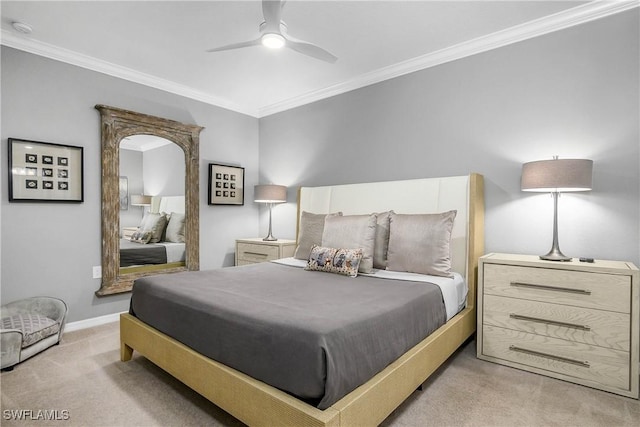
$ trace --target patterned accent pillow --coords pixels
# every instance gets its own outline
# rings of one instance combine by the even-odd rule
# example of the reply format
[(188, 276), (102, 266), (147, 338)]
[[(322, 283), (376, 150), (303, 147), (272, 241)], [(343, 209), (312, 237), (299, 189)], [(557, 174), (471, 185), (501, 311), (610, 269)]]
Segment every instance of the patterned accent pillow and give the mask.
[(143, 232), (141, 231), (137, 231), (132, 234), (130, 240), (132, 242), (138, 243), (145, 244), (149, 243), (153, 235), (154, 234), (150, 231)]
[(2, 318), (2, 329), (18, 329), (23, 333), (22, 348), (25, 348), (41, 340), (59, 332), (60, 328), (59, 323), (47, 317), (35, 314), (20, 314)]
[(341, 249), (331, 248), (313, 245), (305, 270), (314, 271), (320, 271), (334, 273), (353, 277), (357, 276), (359, 266), (363, 256), (363, 251), (361, 248), (355, 249)]

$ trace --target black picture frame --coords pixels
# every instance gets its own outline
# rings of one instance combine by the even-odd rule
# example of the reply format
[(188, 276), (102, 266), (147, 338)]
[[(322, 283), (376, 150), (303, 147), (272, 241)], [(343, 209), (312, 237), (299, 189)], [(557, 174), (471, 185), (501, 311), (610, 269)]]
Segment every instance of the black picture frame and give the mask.
[(208, 205), (244, 205), (244, 168), (242, 167), (225, 165), (221, 164), (209, 163), (208, 168)]
[(14, 138), (8, 138), (9, 188), (9, 202), (45, 202), (80, 203), (84, 201), (84, 176), (83, 147)]

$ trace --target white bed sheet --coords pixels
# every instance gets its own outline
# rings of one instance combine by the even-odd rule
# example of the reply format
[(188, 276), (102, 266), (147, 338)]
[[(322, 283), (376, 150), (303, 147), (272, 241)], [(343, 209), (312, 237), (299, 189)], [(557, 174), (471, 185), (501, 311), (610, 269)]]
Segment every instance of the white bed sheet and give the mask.
[(185, 261), (185, 243), (161, 242), (158, 243), (158, 245), (165, 246), (166, 250), (167, 259), (167, 263), (178, 262)]
[[(462, 275), (453, 271), (453, 278), (395, 271), (374, 269), (371, 274), (357, 273), (360, 275), (379, 278), (397, 280), (426, 282), (435, 284), (440, 287), (443, 297), (448, 321), (466, 306), (466, 298), (468, 290), (468, 286)], [(290, 257), (270, 261), (276, 263), (294, 267), (303, 268), (307, 265), (307, 261)]]

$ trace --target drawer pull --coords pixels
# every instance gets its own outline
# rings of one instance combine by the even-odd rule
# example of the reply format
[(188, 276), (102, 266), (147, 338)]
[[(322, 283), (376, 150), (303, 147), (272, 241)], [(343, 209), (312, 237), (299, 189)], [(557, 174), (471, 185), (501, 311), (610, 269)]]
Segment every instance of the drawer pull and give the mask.
[(545, 353), (527, 349), (521, 348), (510, 344), (509, 349), (510, 350), (523, 353), (536, 356), (543, 357), (559, 361), (576, 365), (589, 368), (591, 364), (587, 361), (582, 361), (564, 357)]
[(249, 255), (254, 255), (259, 256), (266, 257), (269, 255), (264, 253), (250, 252), (248, 251), (243, 253)]
[(546, 290), (574, 293), (587, 295), (591, 295), (591, 291), (582, 289), (577, 289), (562, 287), (551, 286), (519, 282), (511, 282), (510, 284), (511, 286), (532, 288)]
[(523, 320), (543, 323), (553, 325), (571, 328), (578, 329), (586, 331), (590, 331), (591, 329), (589, 326), (558, 321), (521, 315), (513, 313), (510, 313), (510, 318), (519, 320)]

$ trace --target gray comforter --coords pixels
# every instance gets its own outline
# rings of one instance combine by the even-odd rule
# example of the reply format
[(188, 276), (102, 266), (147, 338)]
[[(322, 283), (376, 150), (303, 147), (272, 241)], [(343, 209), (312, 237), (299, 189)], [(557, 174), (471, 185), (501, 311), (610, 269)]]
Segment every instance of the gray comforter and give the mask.
[(144, 244), (132, 242), (126, 239), (120, 239), (120, 267), (125, 267), (137, 265), (154, 264), (162, 264), (167, 263), (167, 258), (166, 247), (162, 245), (150, 244)]
[(427, 283), (397, 281), (360, 276), (353, 278), (270, 263), (260, 263), (246, 266), (141, 278), (134, 283), (130, 312), (143, 321), (206, 356), (289, 393), (323, 410), (369, 379), (444, 323), (447, 316), (439, 286)]

